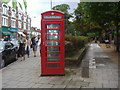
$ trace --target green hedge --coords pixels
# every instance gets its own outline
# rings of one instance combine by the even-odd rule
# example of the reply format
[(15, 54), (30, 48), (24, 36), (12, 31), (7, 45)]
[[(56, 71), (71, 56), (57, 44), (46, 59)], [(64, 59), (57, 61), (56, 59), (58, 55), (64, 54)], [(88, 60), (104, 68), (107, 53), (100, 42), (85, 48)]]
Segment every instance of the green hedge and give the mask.
[(84, 36), (77, 36), (65, 35), (65, 53), (66, 57), (74, 55), (75, 53), (76, 52), (85, 46), (85, 43), (86, 45), (89, 41), (89, 38)]

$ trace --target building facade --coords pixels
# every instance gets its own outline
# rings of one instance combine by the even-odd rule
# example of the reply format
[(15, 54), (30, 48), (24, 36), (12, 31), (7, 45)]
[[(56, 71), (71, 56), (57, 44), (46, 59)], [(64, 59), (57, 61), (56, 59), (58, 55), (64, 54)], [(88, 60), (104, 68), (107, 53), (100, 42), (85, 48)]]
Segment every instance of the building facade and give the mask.
[(0, 38), (2, 38), (2, 31), (1, 33), (2, 29), (1, 26), (2, 28), (2, 2), (0, 0)]
[(19, 8), (14, 9), (6, 4), (0, 4), (0, 14), (1, 12), (0, 17), (1, 21), (0, 19), (1, 23), (0, 21), (1, 28), (2, 38), (7, 35), (8, 36), (12, 39), (13, 38), (17, 38), (17, 34), (26, 32), (29, 33), (31, 28), (31, 18), (26, 14), (28, 13), (25, 13), (18, 9)]
[(36, 27), (31, 27), (31, 35), (40, 36), (41, 32), (40, 29), (39, 29)]

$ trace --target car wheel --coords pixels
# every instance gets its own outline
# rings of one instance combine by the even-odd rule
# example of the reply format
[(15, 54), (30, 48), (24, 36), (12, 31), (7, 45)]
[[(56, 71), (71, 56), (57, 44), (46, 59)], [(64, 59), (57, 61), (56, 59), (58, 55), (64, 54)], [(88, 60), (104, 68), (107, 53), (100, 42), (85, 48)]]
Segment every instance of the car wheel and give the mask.
[(5, 60), (3, 58), (1, 61), (1, 68), (5, 67)]

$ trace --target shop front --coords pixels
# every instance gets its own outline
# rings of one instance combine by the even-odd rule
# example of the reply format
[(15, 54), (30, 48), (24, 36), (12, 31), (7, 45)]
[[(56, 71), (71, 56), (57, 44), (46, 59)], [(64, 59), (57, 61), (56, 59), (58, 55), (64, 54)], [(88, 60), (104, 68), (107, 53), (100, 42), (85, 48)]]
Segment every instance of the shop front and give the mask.
[(12, 39), (16, 39), (17, 37), (18, 28), (14, 28), (10, 27), (9, 31), (13, 34), (9, 37)]
[(5, 36), (8, 36), (10, 40), (10, 36), (13, 34), (9, 31), (10, 29), (10, 27), (8, 27), (2, 26), (1, 29), (1, 34), (3, 39)]

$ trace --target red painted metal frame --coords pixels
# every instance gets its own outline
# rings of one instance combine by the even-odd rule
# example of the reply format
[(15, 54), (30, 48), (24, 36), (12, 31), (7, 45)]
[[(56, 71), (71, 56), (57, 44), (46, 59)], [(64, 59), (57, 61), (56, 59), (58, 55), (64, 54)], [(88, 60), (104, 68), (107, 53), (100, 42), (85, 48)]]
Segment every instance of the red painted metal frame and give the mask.
[[(65, 69), (64, 62), (65, 64), (64, 58), (65, 54), (64, 56), (65, 52), (64, 54), (64, 14), (62, 12), (58, 11), (48, 11), (46, 12), (45, 12), (41, 14), (42, 18), (41, 23), (41, 75), (64, 75), (64, 67)], [(58, 40), (47, 40), (46, 37), (48, 35), (50, 35), (46, 33), (46, 30), (51, 30), (46, 28), (48, 27), (46, 25), (48, 24), (60, 24), (60, 29), (59, 27), (60, 33), (58, 34), (60, 37), (60, 39)], [(60, 45), (54, 46), (52, 47), (60, 47), (60, 51), (47, 51), (46, 47), (48, 47), (52, 45), (47, 45), (47, 41), (59, 41), (60, 43)], [(51, 52), (60, 52), (60, 56), (56, 57), (47, 57), (47, 53), (48, 53)], [(58, 62), (47, 62), (47, 58), (59, 58), (60, 61)], [(54, 64), (58, 65), (56, 64), (60, 65), (60, 66), (56, 68), (52, 67), (52, 68), (47, 67), (48, 64)], [(62, 18), (51, 18), (53, 19), (48, 18), (44, 18), (44, 16), (59, 16)], [(55, 29), (50, 29), (53, 30)]]

